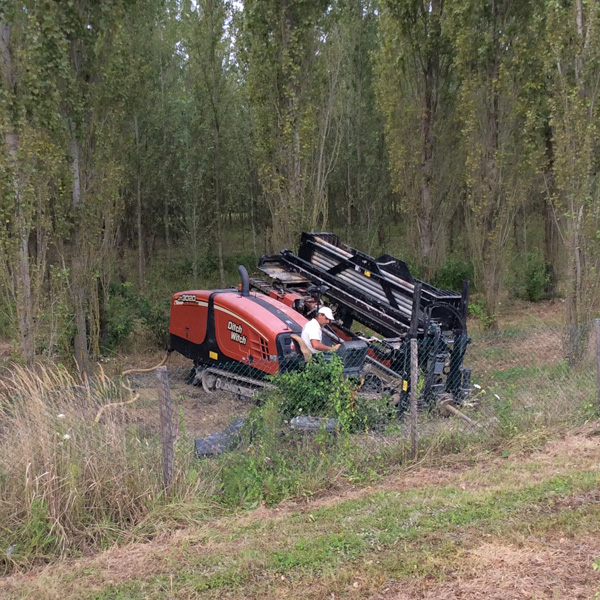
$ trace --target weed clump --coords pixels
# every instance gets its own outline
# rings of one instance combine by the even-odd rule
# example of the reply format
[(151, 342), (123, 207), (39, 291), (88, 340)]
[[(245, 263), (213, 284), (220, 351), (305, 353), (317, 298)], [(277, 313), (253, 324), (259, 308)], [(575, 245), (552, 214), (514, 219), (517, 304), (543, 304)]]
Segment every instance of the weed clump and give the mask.
[(334, 354), (322, 353), (314, 355), (313, 360), (301, 369), (279, 374), (272, 378), (276, 390), (274, 394), (278, 399), (278, 406), (282, 416), (287, 420), (296, 416), (307, 415), (315, 417), (332, 417), (338, 420), (340, 430), (346, 433), (353, 433), (384, 428), (395, 416), (395, 411), (389, 403), (389, 398), (385, 395), (378, 399), (360, 394), (360, 381), (356, 378), (346, 378), (343, 372), (345, 368), (340, 357)]

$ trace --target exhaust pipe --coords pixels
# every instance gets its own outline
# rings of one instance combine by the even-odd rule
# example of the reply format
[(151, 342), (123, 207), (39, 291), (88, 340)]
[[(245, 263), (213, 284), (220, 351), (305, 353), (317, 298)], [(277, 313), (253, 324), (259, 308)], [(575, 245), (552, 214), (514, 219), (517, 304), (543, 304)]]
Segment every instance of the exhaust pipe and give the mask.
[(241, 277), (241, 295), (245, 297), (249, 296), (249, 276), (247, 270), (243, 265), (239, 265), (238, 270)]

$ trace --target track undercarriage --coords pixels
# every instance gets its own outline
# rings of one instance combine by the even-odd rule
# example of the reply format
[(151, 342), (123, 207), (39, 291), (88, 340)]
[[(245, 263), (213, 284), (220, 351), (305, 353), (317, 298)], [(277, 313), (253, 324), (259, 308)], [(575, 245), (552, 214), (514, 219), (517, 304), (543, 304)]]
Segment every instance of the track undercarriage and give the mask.
[[(256, 400), (261, 392), (275, 388), (273, 384), (268, 381), (240, 374), (226, 368), (198, 366), (194, 368), (187, 382), (193, 385), (202, 387), (206, 393), (225, 392), (233, 394), (240, 399), (244, 398), (252, 400)], [(404, 383), (399, 376), (372, 359), (368, 359), (359, 377), (355, 378), (358, 394), (365, 398), (376, 398), (387, 396), (391, 405), (398, 406), (401, 401), (401, 394)]]
[(219, 391), (232, 393), (241, 398), (255, 399), (259, 392), (273, 388), (273, 385), (266, 381), (251, 377), (238, 374), (222, 368), (214, 367), (199, 367), (195, 369), (195, 375), (190, 379), (193, 385), (201, 385), (205, 392), (210, 393)]

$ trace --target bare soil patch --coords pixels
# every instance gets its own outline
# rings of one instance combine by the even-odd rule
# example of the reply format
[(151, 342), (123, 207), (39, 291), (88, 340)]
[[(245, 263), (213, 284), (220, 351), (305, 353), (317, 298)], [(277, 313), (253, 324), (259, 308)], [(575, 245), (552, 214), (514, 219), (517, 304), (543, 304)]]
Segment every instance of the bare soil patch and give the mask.
[[(246, 417), (254, 405), (250, 400), (237, 398), (234, 394), (216, 392), (210, 393), (205, 392), (202, 387), (189, 385), (181, 378), (175, 379), (171, 377), (170, 388), (175, 424), (175, 432), (177, 436), (186, 435), (191, 438), (204, 437), (212, 433), (223, 430), (237, 417)], [(128, 407), (127, 412), (128, 421), (136, 424), (149, 432), (159, 433), (160, 429), (159, 398), (157, 384), (145, 377), (144, 382), (150, 386), (132, 386), (136, 393), (140, 395), (140, 400)]]
[(485, 541), (465, 555), (463, 565), (455, 572), (447, 572), (445, 581), (439, 582), (426, 579), (404, 581), (372, 596), (372, 600), (508, 600), (556, 600), (594, 599), (600, 585), (600, 574), (592, 568), (593, 563), (600, 555), (600, 536), (596, 535), (583, 539), (554, 539), (550, 540), (526, 539), (518, 544), (507, 544), (499, 540)]

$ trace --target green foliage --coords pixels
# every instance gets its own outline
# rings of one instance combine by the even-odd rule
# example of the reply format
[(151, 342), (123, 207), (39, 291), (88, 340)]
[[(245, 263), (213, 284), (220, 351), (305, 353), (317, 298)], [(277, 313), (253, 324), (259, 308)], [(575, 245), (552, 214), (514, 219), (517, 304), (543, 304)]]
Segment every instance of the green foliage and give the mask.
[[(205, 282), (218, 281), (219, 275), (219, 260), (216, 252), (208, 252), (199, 256), (196, 264), (194, 264), (194, 259), (188, 255), (173, 267), (173, 276), (188, 279), (195, 274), (198, 279)], [(251, 273), (255, 268), (257, 260), (255, 254), (251, 252), (234, 252), (223, 257), (223, 265), (227, 283), (239, 280), (238, 265), (244, 265)]]
[(25, 556), (32, 555), (45, 556), (50, 554), (56, 550), (57, 539), (53, 532), (51, 521), (49, 514), (47, 501), (41, 498), (34, 498), (29, 508), (29, 516), (14, 539), (22, 546), (16, 550)]
[(320, 480), (316, 472), (325, 469), (334, 456), (332, 453), (328, 458), (318, 459), (329, 442), (325, 439), (310, 440), (316, 444), (309, 450), (300, 451), (299, 446), (303, 441), (297, 438), (286, 439), (284, 435), (284, 420), (280, 410), (279, 398), (277, 394), (271, 394), (266, 397), (261, 405), (253, 409), (246, 421), (242, 435), (241, 450), (227, 458), (221, 473), (221, 490), (223, 502), (229, 506), (253, 507), (262, 502), (272, 504), (296, 495), (301, 491), (308, 492), (310, 487), (310, 480)]
[(466, 155), (464, 181), (467, 190), (465, 217), (476, 283), (483, 296), (486, 317), (485, 328), (497, 329), (497, 308), (507, 246), (518, 209), (531, 193), (538, 172), (545, 160), (539, 116), (545, 101), (543, 93), (531, 93), (532, 89), (542, 90), (544, 78), (540, 50), (538, 2), (513, 2), (501, 0), (491, 5), (473, 0), (458, 0), (449, 7), (450, 27), (456, 50), (454, 67), (461, 81), (458, 106), (463, 145)]
[(106, 315), (106, 323), (107, 335), (104, 341), (104, 350), (110, 351), (115, 350), (122, 341), (127, 338), (132, 331), (134, 327), (136, 317), (134, 304), (132, 300), (130, 285), (126, 284), (111, 286), (111, 293), (107, 304)]
[(496, 396), (492, 399), (495, 405), (495, 413), (498, 419), (499, 428), (502, 435), (509, 437), (513, 435), (519, 431), (519, 414), (514, 410), (513, 395), (509, 389), (505, 388), (502, 398), (497, 398)]
[[(339, 356), (318, 354), (302, 370), (279, 374), (272, 379), (277, 389), (265, 394), (260, 405), (253, 409), (245, 423), (241, 450), (228, 458), (221, 474), (222, 499), (228, 505), (254, 506), (261, 502), (272, 504), (301, 493), (307, 494), (327, 484), (327, 472), (335, 465), (346, 470), (353, 481), (372, 480), (390, 463), (380, 454), (368, 457), (356, 452), (349, 440), (350, 433), (383, 432), (396, 413), (385, 396), (378, 399), (360, 397), (357, 393), (356, 384), (342, 377), (343, 365)], [(340, 430), (331, 433), (324, 430), (310, 434), (295, 433), (289, 429), (289, 420), (297, 415), (337, 417)]]
[[(327, 66), (331, 64), (333, 74), (339, 70), (339, 48), (335, 47), (338, 35), (329, 35), (327, 13), (329, 5), (322, 0), (292, 0), (284, 4), (273, 3), (269, 0), (248, 0), (244, 5), (243, 25), (238, 40), (239, 54), (247, 71), (247, 91), (254, 134), (254, 159), (263, 196), (270, 213), (272, 226), (270, 244), (276, 250), (291, 246), (304, 227), (319, 228), (326, 222), (328, 211), (325, 183), (334, 161), (330, 158), (324, 161), (324, 144), (333, 136), (331, 97), (338, 89), (339, 76), (327, 76)], [(327, 148), (334, 158), (336, 143), (333, 139), (334, 146)]]
[(456, 186), (462, 166), (463, 154), (459, 141), (460, 128), (456, 110), (458, 82), (453, 62), (455, 51), (447, 24), (448, 3), (438, 2), (426, 4), (417, 0), (391, 1), (383, 0), (380, 10), (379, 25), (381, 47), (374, 55), (377, 77), (374, 82), (378, 106), (385, 119), (385, 131), (389, 154), (391, 185), (398, 196), (401, 210), (411, 224), (406, 233), (424, 271), (429, 272), (434, 265), (442, 238), (437, 233), (456, 208), (460, 195)]
[(15, 336), (16, 332), (16, 326), (15, 309), (12, 302), (0, 302), (0, 337), (5, 338), (11, 338)]
[(496, 317), (495, 315), (492, 317), (488, 316), (486, 305), (484, 299), (477, 299), (479, 300), (469, 302), (468, 310), (470, 315), (480, 321), (485, 329), (489, 329), (495, 321)]
[[(568, 326), (575, 327), (591, 318), (596, 304), (600, 261), (597, 213), (599, 195), (595, 180), (588, 175), (598, 169), (598, 102), (600, 90), (596, 78), (600, 54), (600, 8), (596, 3), (576, 2), (577, 10), (570, 3), (548, 2), (547, 25), (545, 32), (545, 71), (552, 92), (548, 94), (548, 119), (552, 126), (552, 167), (555, 184), (552, 201), (555, 214), (560, 215), (560, 230), (567, 258), (566, 281)], [(574, 335), (567, 350), (573, 364), (581, 359), (580, 340)]]
[(578, 415), (576, 420), (586, 422), (598, 419), (600, 415), (600, 407), (598, 401), (598, 397), (597, 390), (593, 389), (580, 404), (577, 408)]
[[(386, 397), (377, 400), (362, 398), (356, 395), (356, 387), (342, 376), (343, 364), (335, 354), (328, 358), (318, 353), (305, 369), (278, 375), (272, 379), (278, 389), (266, 394), (261, 405), (252, 410), (244, 426), (242, 451), (231, 457), (222, 471), (222, 492), (224, 502), (228, 505), (253, 506), (260, 502), (271, 504), (300, 493), (310, 493), (313, 486), (319, 487), (326, 484), (328, 469), (337, 464), (348, 471), (352, 480), (374, 479), (377, 472), (385, 468), (381, 455), (373, 457), (373, 465), (363, 456), (356, 456), (349, 442), (348, 434), (355, 432), (383, 431), (386, 425), (395, 414)], [(324, 430), (307, 435), (294, 433), (289, 428), (289, 419), (298, 415), (337, 417), (340, 431), (331, 433)]]
[(376, 398), (370, 397), (365, 397), (357, 394), (355, 398), (355, 405), (352, 416), (352, 431), (368, 433), (372, 431), (383, 432), (390, 423), (397, 422), (398, 415), (397, 410), (390, 402), (390, 398), (384, 394)]
[(437, 270), (433, 281), (431, 282), (436, 286), (445, 289), (458, 291), (462, 289), (462, 284), (464, 280), (472, 281), (474, 273), (472, 263), (463, 259), (449, 257)]
[(168, 328), (169, 326), (169, 314), (170, 302), (168, 298), (161, 301), (153, 301), (146, 296), (142, 296), (140, 303), (140, 317), (142, 321), (148, 328), (152, 334), (158, 346), (165, 348), (168, 342), (169, 336)]
[(235, 457), (223, 470), (221, 474), (222, 488), (222, 501), (229, 506), (241, 506), (245, 508), (253, 508), (262, 502), (272, 505), (298, 494), (302, 488), (304, 482), (302, 461), (294, 461), (289, 455), (273, 448), (271, 453), (263, 444), (258, 443), (250, 445), (244, 454)]
[(168, 311), (169, 305), (168, 300), (161, 302), (154, 302), (147, 296), (133, 290), (130, 283), (110, 285), (106, 314), (106, 325), (107, 335), (104, 341), (103, 350), (108, 351), (113, 351), (131, 334), (137, 322), (144, 324), (153, 335), (157, 345), (165, 347), (168, 340)]
[(313, 356), (313, 360), (302, 369), (279, 374), (272, 379), (281, 395), (281, 412), (288, 419), (300, 414), (314, 416), (337, 416), (342, 430), (348, 430), (355, 423), (356, 411), (356, 386), (343, 376), (343, 363), (340, 357), (335, 354), (325, 353), (318, 353)]
[[(552, 269), (542, 257), (539, 251), (527, 253), (526, 260), (524, 268), (515, 270), (515, 275), (517, 279), (516, 288), (516, 296), (527, 301), (535, 302), (547, 299), (551, 297), (552, 289)], [(522, 257), (518, 264), (523, 265)]]

